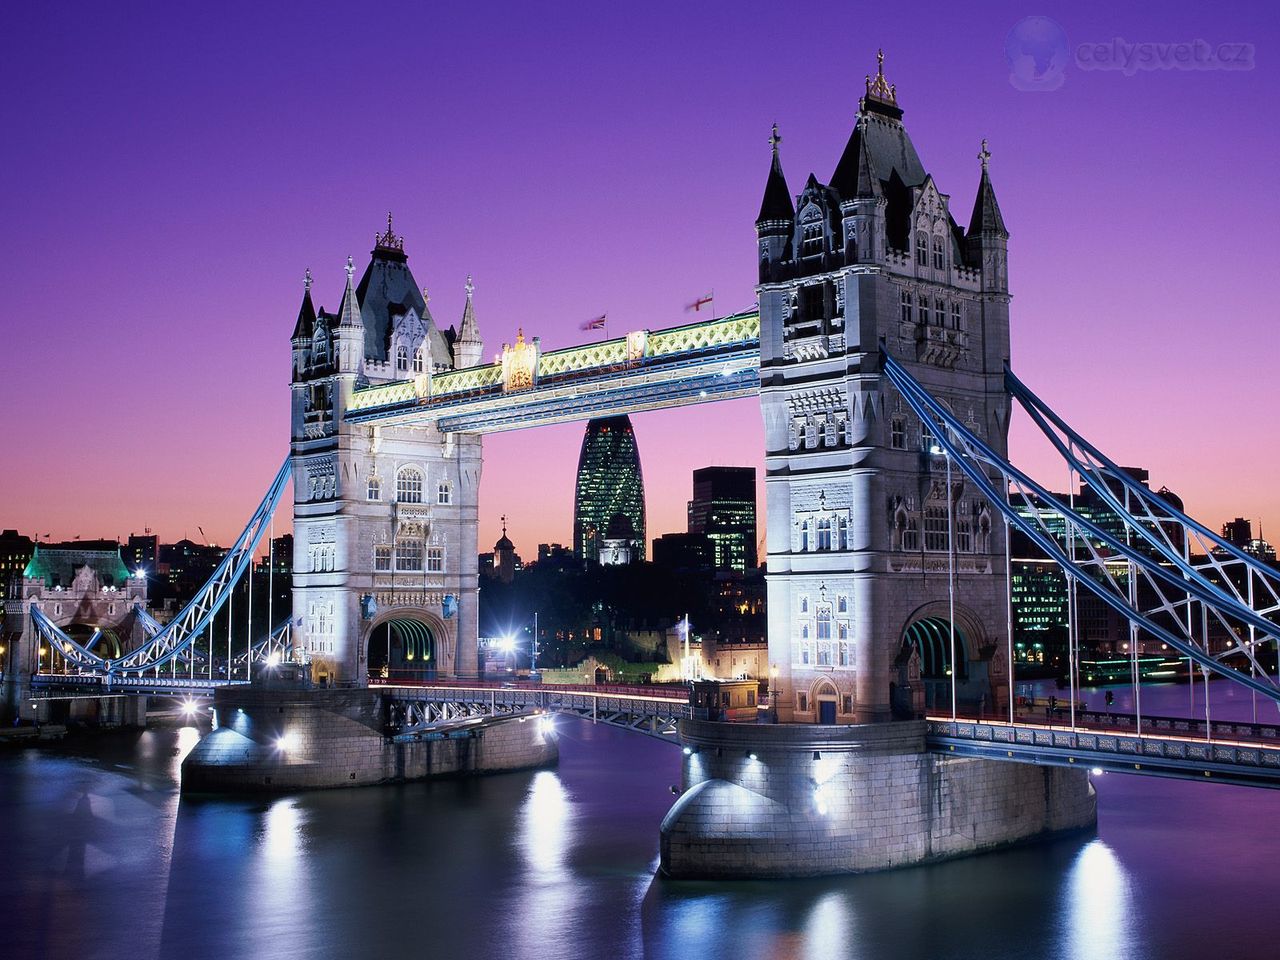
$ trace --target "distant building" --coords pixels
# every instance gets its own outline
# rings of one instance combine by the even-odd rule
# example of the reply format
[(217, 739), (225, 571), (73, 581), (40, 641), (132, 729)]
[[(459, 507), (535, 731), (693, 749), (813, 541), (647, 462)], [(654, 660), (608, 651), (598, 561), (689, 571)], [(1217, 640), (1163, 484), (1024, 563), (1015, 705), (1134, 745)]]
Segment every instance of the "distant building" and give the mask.
[(1237, 517), (1223, 525), (1222, 532), (1223, 539), (1244, 551), (1266, 562), (1275, 563), (1277, 556), (1275, 548), (1261, 537), (1261, 528), (1258, 537), (1254, 538), (1251, 520)]
[(515, 574), (521, 567), (521, 561), (515, 551), (514, 545), (507, 535), (506, 516), (502, 520), (502, 535), (495, 544), (493, 553), (492, 568), (497, 578), (504, 583), (511, 583)]
[[(1010, 538), (1011, 602), (1015, 661), (1065, 670), (1068, 658), (1068, 587), (1066, 575), (1026, 536), (1012, 528)], [(1127, 651), (1131, 634), (1126, 619), (1082, 586), (1077, 589), (1076, 637), (1083, 656), (1107, 656)], [(1123, 522), (1099, 491), (1084, 481), (1076, 492), (1052, 494), (1058, 501), (1071, 504), (1077, 513), (1105, 532), (1123, 541), (1128, 540), (1136, 550), (1154, 555), (1157, 551), (1143, 540), (1127, 536)], [(1031, 506), (1021, 503), (1014, 505), (1025, 516), (1037, 516), (1048, 534), (1061, 543), (1066, 543), (1066, 521), (1054, 511), (1033, 501)], [(1160, 644), (1143, 631), (1138, 636), (1139, 652), (1160, 652)], [(1149, 486), (1148, 470), (1129, 466), (1124, 472), (1145, 486)], [(1182, 549), (1182, 528), (1170, 525), (1166, 532), (1174, 549)], [(1179, 511), (1184, 506), (1180, 498), (1164, 487), (1156, 492)], [(1127, 582), (1127, 565), (1118, 562), (1110, 572), (1119, 584)], [(1138, 605), (1150, 607), (1145, 594), (1149, 587), (1140, 580), (1138, 587)], [(1114, 480), (1109, 492), (1123, 503), (1124, 489)], [(1076, 550), (1081, 559), (1087, 558), (1083, 539), (1076, 539)]]
[(610, 519), (603, 538), (599, 541), (598, 560), (602, 566), (616, 566), (630, 564), (635, 558), (633, 549), (637, 538), (634, 528), (629, 518), (624, 513), (616, 513)]
[(663, 535), (653, 540), (653, 561), (655, 565), (678, 573), (702, 573), (712, 571), (715, 567), (715, 549), (710, 540), (705, 534), (676, 532)]
[(630, 525), (630, 560), (643, 560), (645, 556), (645, 510), (643, 480), (637, 444), (630, 420), (626, 415), (594, 419), (588, 422), (580, 453), (575, 492), (574, 533), (574, 554), (578, 559), (593, 563), (600, 561), (601, 546), (615, 517), (621, 515)]
[(19, 534), (16, 530), (7, 529), (0, 533), (0, 591), (7, 593), (21, 576), (31, 558), (34, 551), (35, 541), (29, 537)]
[(151, 534), (149, 530), (143, 535), (130, 534), (126, 546), (122, 551), (123, 558), (132, 571), (140, 568), (150, 573), (155, 571), (159, 562), (159, 543), (158, 536)]
[(578, 563), (571, 548), (558, 543), (543, 543), (538, 545), (537, 561), (538, 565), (562, 570), (577, 567)]
[(705, 535), (712, 543), (714, 551), (714, 565), (716, 569), (745, 572), (758, 566), (755, 468), (711, 466), (693, 471), (693, 498), (688, 504), (688, 533)]

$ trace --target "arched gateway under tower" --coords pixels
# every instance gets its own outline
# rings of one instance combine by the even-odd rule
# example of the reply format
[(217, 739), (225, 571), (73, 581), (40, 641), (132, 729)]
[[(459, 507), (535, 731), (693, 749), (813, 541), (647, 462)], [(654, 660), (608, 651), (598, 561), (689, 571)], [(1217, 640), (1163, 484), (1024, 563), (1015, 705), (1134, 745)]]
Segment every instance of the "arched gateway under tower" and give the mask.
[(370, 680), (405, 681), (419, 681), (436, 679), (439, 674), (436, 635), (440, 629), (438, 621), (427, 613), (404, 610), (385, 617), (372, 625), (367, 632), (365, 642), (367, 675)]

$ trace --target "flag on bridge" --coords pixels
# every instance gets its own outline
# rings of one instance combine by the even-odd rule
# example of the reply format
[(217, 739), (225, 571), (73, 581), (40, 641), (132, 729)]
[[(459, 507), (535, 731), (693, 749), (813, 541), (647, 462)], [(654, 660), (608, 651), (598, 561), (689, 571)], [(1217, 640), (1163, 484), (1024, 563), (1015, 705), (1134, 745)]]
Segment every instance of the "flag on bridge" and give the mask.
[(705, 306), (712, 304), (714, 299), (714, 294), (710, 292), (705, 295), (696, 299), (685, 307), (686, 312), (690, 311), (699, 312)]
[(599, 316), (588, 320), (581, 324), (580, 329), (585, 330), (592, 330), (605, 329), (607, 326), (607, 314), (602, 314)]

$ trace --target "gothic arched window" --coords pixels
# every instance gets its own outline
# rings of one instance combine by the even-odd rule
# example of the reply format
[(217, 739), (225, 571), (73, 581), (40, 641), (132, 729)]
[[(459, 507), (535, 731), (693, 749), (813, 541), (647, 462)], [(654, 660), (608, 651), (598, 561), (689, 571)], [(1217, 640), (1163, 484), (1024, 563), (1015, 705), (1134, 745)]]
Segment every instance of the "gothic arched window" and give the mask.
[(404, 467), (397, 473), (396, 482), (396, 500), (400, 503), (421, 503), (423, 492), (423, 473), (415, 467)]
[(367, 484), (367, 500), (372, 501), (379, 501), (381, 498), (381, 479), (376, 474), (372, 474), (368, 477)]
[(832, 639), (832, 612), (830, 604), (818, 604), (816, 614), (816, 634), (819, 641)]
[(916, 263), (920, 266), (927, 266), (928, 262), (928, 236), (923, 230), (916, 233)]
[(933, 267), (938, 270), (944, 269), (945, 265), (945, 260), (944, 247), (942, 237), (938, 236), (934, 236), (933, 241)]
[(441, 481), (438, 487), (437, 494), (437, 503), (441, 505), (447, 505), (451, 503), (451, 485), (446, 481)]
[(413, 370), (415, 374), (421, 374), (424, 370), (424, 357), (422, 348), (420, 347), (414, 352), (413, 361)]
[(407, 349), (403, 346), (399, 346), (396, 351), (396, 367), (397, 371), (404, 372), (408, 370), (408, 354)]
[(832, 549), (832, 536), (831, 521), (828, 519), (821, 519), (817, 521), (817, 540), (816, 549), (821, 550), (828, 550)]

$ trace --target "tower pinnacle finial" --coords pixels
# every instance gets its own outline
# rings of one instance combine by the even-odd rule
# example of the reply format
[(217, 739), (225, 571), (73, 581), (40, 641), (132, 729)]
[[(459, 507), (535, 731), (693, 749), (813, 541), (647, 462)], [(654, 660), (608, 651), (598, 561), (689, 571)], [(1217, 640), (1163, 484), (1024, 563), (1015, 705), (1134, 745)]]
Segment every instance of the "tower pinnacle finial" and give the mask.
[(354, 264), (353, 257), (349, 255), (346, 264), (346, 270), (348, 281), (349, 283), (352, 279), (354, 270)]
[(865, 79), (866, 87), (866, 97), (871, 98), (890, 105), (897, 106), (896, 85), (890, 85), (886, 80), (883, 69), (884, 63), (884, 51), (880, 48), (877, 53), (877, 72), (874, 78), (867, 75)]
[(982, 169), (985, 173), (988, 169), (988, 166), (991, 155), (988, 149), (988, 140), (984, 137), (981, 144), (981, 150), (978, 156), (981, 162)]
[(772, 125), (772, 132), (769, 141), (774, 155), (776, 156), (778, 152), (778, 147), (782, 140), (778, 130), (778, 126), (776, 120)]
[(468, 274), (465, 286), (466, 296), (468, 301), (471, 300), (475, 288), (472, 275)]
[(429, 304), (430, 298), (428, 289), (425, 285), (421, 291), (424, 302), (424, 306)]
[(312, 274), (309, 268), (306, 268), (304, 275), (304, 290), (309, 291), (312, 285)]
[(393, 229), (393, 219), (392, 214), (389, 210), (387, 217), (387, 229), (385, 234), (375, 236), (375, 247), (390, 250), (403, 251), (403, 237), (395, 235)]

